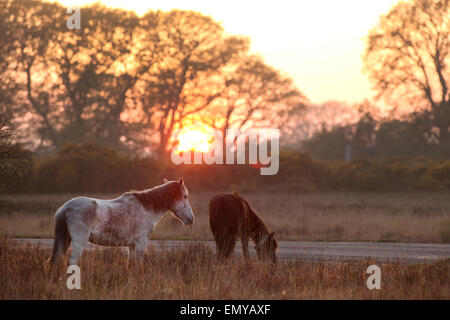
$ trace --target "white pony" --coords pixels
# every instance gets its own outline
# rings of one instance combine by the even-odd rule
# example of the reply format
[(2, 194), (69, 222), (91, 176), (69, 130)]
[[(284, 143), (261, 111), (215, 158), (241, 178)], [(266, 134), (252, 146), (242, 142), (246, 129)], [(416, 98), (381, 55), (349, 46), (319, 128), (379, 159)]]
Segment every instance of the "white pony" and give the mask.
[(57, 211), (55, 215), (55, 235), (52, 255), (49, 260), (52, 266), (63, 255), (65, 256), (72, 241), (72, 251), (69, 261), (69, 265), (76, 265), (81, 255), (88, 242), (105, 246), (128, 246), (131, 257), (140, 261), (147, 247), (147, 241), (157, 223), (167, 211), (171, 211), (186, 225), (193, 225), (194, 215), (188, 200), (188, 191), (182, 179), (178, 181), (168, 181), (164, 178), (164, 184), (141, 192), (128, 192), (115, 199), (106, 200), (84, 197), (76, 197), (63, 204)]

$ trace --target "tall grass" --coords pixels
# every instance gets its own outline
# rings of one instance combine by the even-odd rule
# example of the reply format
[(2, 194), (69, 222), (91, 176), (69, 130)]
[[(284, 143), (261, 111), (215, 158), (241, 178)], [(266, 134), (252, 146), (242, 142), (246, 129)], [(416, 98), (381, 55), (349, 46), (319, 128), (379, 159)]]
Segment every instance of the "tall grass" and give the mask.
[[(450, 243), (450, 198), (446, 192), (438, 193), (325, 193), (303, 194), (294, 193), (242, 192), (280, 240), (319, 241), (388, 241)], [(12, 237), (38, 237), (49, 238), (53, 237), (53, 216), (57, 208), (73, 196), (67, 195), (9, 195), (0, 197), (0, 234), (6, 234)], [(156, 227), (152, 239), (179, 239), (212, 240), (208, 219), (208, 203), (215, 193), (209, 192), (190, 192), (190, 199), (196, 218), (192, 228), (184, 226), (170, 214), (166, 215)], [(117, 195), (89, 195), (103, 198), (113, 198)]]
[(410, 265), (400, 262), (381, 265), (382, 286), (380, 290), (369, 290), (366, 285), (366, 269), (373, 261), (351, 262), (281, 262), (274, 266), (253, 260), (232, 259), (225, 263), (216, 260), (215, 254), (208, 246), (194, 245), (188, 248), (158, 251), (150, 247), (145, 255), (143, 265), (127, 267), (127, 258), (123, 251), (116, 249), (86, 251), (80, 261), (81, 275), (81, 290), (69, 290), (66, 286), (67, 275), (63, 273), (57, 275), (46, 273), (43, 267), (46, 260), (50, 254), (50, 250), (29, 246), (18, 248), (10, 247), (7, 240), (0, 242), (0, 299), (449, 299), (449, 269), (450, 264), (449, 260), (431, 264)]

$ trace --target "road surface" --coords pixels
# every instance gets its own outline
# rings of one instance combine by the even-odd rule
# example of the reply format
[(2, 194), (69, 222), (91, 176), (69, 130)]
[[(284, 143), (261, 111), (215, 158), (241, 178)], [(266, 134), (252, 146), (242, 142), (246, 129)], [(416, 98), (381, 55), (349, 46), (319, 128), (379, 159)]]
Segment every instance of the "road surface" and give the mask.
[[(406, 261), (411, 263), (426, 262), (430, 262), (450, 258), (450, 244), (436, 244), (402, 243), (342, 242), (308, 242), (286, 241), (279, 241), (279, 248), (277, 252), (277, 256), (279, 260), (312, 261), (340, 261), (363, 260), (370, 258), (379, 263), (394, 261)], [(215, 246), (214, 241), (199, 241), (149, 240), (149, 246), (153, 246), (157, 249), (165, 248), (170, 249), (198, 243), (204, 244), (214, 248)], [(53, 244), (53, 239), (16, 239), (14, 245), (20, 246), (28, 244), (35, 245), (39, 244), (44, 248), (51, 248)], [(239, 241), (234, 252), (237, 256), (241, 255), (241, 247)], [(250, 244), (250, 254), (254, 256), (256, 252)], [(87, 249), (92, 249), (99, 246), (90, 244)]]

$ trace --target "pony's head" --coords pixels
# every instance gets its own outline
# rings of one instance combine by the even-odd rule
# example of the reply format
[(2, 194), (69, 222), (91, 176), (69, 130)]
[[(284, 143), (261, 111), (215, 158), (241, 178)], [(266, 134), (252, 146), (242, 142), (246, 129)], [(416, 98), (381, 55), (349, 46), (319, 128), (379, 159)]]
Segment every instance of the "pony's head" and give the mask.
[(255, 248), (257, 252), (259, 259), (264, 260), (270, 260), (274, 263), (276, 263), (276, 251), (278, 247), (278, 243), (274, 236), (274, 232), (265, 235), (261, 240), (259, 244), (257, 244)]
[(183, 177), (178, 181), (169, 181), (166, 179), (164, 179), (164, 184), (172, 184), (177, 190), (177, 196), (171, 204), (169, 210), (173, 212), (175, 216), (179, 219), (186, 225), (192, 225), (194, 221), (194, 216), (193, 211), (188, 200), (188, 190), (184, 182)]

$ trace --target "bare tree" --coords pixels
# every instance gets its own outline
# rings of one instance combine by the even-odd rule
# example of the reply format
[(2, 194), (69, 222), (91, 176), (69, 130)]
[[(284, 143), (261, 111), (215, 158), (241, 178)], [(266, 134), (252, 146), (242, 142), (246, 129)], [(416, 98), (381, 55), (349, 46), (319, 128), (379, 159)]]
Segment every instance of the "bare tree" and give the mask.
[[(249, 126), (276, 124), (280, 126), (299, 110), (303, 109), (306, 100), (289, 77), (266, 65), (260, 58), (249, 55), (249, 39), (225, 34), (221, 25), (209, 17), (196, 12), (176, 10), (168, 12), (150, 11), (140, 19), (133, 12), (110, 8), (97, 4), (81, 7), (81, 30), (68, 30), (65, 23), (68, 16), (61, 5), (40, 0), (4, 0), (0, 4), (0, 27), (4, 27), (5, 38), (0, 38), (0, 104), (8, 101), (1, 96), (10, 91), (16, 106), (23, 106), (20, 118), (32, 127), (41, 145), (59, 148), (68, 141), (79, 142), (90, 141), (116, 147), (128, 145), (153, 147), (159, 155), (166, 155), (174, 131), (186, 124), (188, 120), (208, 115), (206, 120), (217, 119), (213, 124), (224, 131), (229, 128), (244, 129)], [(7, 90), (14, 87), (18, 90)]]
[(400, 2), (396, 5), (385, 15), (380, 18), (378, 25), (369, 32), (364, 58), (365, 68), (374, 87), (378, 92), (380, 97), (386, 98), (389, 102), (398, 104), (403, 103), (426, 109), (424, 113), (428, 118), (430, 123), (430, 132), (433, 126), (437, 128), (437, 138), (441, 144), (450, 143), (450, 94), (449, 90), (450, 72), (450, 0), (413, 0), (406, 2)]
[(181, 126), (186, 118), (208, 107), (221, 94), (215, 83), (215, 79), (220, 73), (222, 68), (235, 56), (248, 49), (248, 40), (238, 37), (226, 36), (221, 26), (211, 18), (195, 12), (174, 10), (169, 12), (149, 12), (143, 19), (142, 25), (157, 23), (158, 35), (158, 45), (155, 49), (158, 55), (158, 62), (144, 75), (139, 95), (141, 99), (143, 111), (148, 121), (150, 126), (154, 128), (158, 136), (156, 150), (160, 156), (166, 155), (169, 142), (174, 130)]
[[(69, 30), (65, 23), (68, 16), (61, 5), (37, 0), (6, 0), (0, 7), (0, 14), (8, 17), (5, 29), (8, 43), (12, 48), (5, 57), (9, 66), (6, 73), (20, 91), (16, 96), (15, 104), (22, 106), (20, 117), (25, 118), (35, 131), (42, 144), (60, 148), (66, 141), (79, 142), (89, 140), (116, 147), (120, 147), (119, 139), (127, 133), (128, 126), (120, 117), (126, 108), (126, 101), (129, 92), (139, 77), (141, 71), (132, 67), (138, 64), (130, 61), (143, 55), (132, 52), (133, 38), (139, 22), (135, 12), (113, 9), (97, 4), (82, 8), (82, 26), (80, 30)], [(0, 70), (4, 59), (0, 58)], [(139, 63), (140, 68), (145, 64)]]
[(220, 96), (205, 113), (202, 119), (212, 127), (221, 131), (223, 137), (226, 137), (226, 131), (231, 128), (242, 132), (249, 128), (266, 127), (284, 129), (296, 114), (301, 113), (305, 108), (307, 99), (294, 84), (292, 79), (265, 63), (259, 56), (247, 55), (232, 63), (223, 75), (222, 89)]

